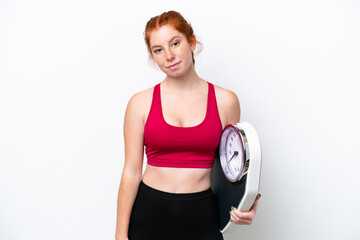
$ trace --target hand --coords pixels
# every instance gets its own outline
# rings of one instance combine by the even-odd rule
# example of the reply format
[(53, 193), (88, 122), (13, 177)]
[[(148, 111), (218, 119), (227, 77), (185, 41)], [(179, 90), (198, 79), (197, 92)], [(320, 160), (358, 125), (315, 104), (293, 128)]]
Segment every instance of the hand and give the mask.
[(255, 216), (256, 211), (258, 206), (258, 202), (261, 196), (262, 195), (258, 194), (253, 205), (249, 211), (240, 211), (238, 210), (234, 207), (232, 207), (232, 209), (230, 212), (230, 221), (233, 223), (243, 225), (248, 225), (252, 224), (252, 222)]

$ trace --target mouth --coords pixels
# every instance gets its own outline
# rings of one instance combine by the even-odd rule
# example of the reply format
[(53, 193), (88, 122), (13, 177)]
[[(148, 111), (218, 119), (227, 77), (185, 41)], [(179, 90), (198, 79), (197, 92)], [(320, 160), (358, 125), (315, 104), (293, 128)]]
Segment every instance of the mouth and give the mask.
[(176, 68), (177, 65), (181, 63), (181, 61), (179, 62), (174, 64), (167, 67), (168, 68), (172, 69)]

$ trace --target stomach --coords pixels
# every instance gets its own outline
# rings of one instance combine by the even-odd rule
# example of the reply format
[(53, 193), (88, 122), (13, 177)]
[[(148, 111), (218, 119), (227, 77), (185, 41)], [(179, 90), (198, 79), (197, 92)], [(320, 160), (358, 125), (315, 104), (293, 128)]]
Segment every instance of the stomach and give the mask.
[(158, 167), (147, 165), (142, 180), (145, 184), (155, 189), (166, 192), (175, 193), (193, 193), (203, 191), (209, 189), (211, 185), (211, 168), (180, 168)]

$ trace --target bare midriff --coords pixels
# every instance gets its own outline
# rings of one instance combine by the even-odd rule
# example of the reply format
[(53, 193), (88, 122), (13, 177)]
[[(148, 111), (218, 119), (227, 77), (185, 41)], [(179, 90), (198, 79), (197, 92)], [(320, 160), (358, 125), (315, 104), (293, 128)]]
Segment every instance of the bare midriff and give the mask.
[(211, 185), (210, 181), (211, 173), (211, 168), (178, 168), (158, 167), (147, 165), (146, 169), (143, 176), (143, 182), (147, 185), (158, 190), (166, 192), (175, 193), (193, 193), (203, 191), (209, 189)]

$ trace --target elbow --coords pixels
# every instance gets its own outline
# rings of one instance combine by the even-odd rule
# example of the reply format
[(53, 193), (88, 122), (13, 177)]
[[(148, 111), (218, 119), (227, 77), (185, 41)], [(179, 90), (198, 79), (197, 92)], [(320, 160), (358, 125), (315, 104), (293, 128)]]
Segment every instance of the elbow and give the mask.
[(142, 169), (141, 167), (137, 168), (126, 166), (125, 166), (122, 173), (122, 181), (127, 180), (135, 182), (140, 182), (142, 177)]

